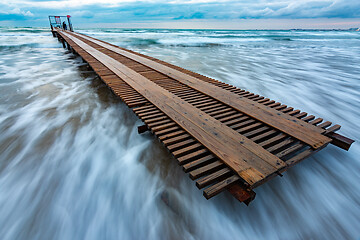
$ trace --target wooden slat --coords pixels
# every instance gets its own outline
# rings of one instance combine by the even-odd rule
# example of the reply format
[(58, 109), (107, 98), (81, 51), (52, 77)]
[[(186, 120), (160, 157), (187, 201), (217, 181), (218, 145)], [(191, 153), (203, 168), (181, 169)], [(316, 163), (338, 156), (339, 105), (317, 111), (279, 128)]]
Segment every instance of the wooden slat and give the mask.
[(183, 165), (183, 170), (186, 172), (190, 171), (194, 169), (204, 165), (215, 159), (215, 157), (212, 154), (202, 157), (201, 158), (191, 162)]
[(214, 196), (225, 190), (225, 188), (226, 188), (230, 186), (234, 183), (239, 180), (239, 177), (234, 175), (230, 177), (229, 177), (218, 183), (213, 185), (210, 187), (204, 190), (204, 194), (205, 198), (209, 199)]
[(223, 168), (201, 179), (196, 182), (196, 186), (201, 189), (213, 183), (218, 180), (218, 179), (223, 177), (232, 172), (227, 168)]
[(208, 164), (205, 166), (197, 169), (190, 172), (190, 178), (193, 180), (206, 175), (210, 172), (214, 172), (214, 171), (223, 167), (224, 167), (224, 164), (220, 161), (215, 161), (215, 162)]
[(205, 149), (201, 149), (194, 152), (193, 152), (181, 157), (178, 157), (177, 159), (180, 165), (186, 164), (199, 158), (209, 153), (209, 150)]

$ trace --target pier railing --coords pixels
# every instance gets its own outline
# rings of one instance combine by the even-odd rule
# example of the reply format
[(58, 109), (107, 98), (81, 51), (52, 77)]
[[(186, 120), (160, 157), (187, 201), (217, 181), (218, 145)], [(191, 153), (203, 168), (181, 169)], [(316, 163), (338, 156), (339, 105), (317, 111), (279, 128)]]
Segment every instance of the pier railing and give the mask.
[(63, 24), (65, 22), (67, 22), (67, 25), (69, 30), (73, 32), (73, 27), (71, 21), (71, 17), (70, 15), (64, 16), (54, 16), (50, 15), (49, 17), (49, 21), (52, 32), (54, 29), (55, 28), (61, 28), (65, 30), (68, 30), (66, 29), (64, 29)]

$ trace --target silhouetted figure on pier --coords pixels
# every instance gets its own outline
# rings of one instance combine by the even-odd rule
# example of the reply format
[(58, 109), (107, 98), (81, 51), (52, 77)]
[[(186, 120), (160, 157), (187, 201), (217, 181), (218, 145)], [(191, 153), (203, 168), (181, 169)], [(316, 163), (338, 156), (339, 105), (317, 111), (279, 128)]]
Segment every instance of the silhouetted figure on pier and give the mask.
[(67, 30), (67, 26), (64, 20), (63, 25), (63, 29), (66, 30)]

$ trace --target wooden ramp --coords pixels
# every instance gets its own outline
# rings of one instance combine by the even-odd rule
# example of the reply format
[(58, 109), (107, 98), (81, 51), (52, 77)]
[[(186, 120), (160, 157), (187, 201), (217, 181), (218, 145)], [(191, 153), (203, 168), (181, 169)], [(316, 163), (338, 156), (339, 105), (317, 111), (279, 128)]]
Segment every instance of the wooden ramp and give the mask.
[(138, 129), (139, 133), (149, 130), (158, 138), (177, 160), (185, 172), (189, 173), (191, 179), (196, 180), (197, 187), (204, 190), (204, 196), (208, 199), (226, 190), (239, 200), (247, 204), (256, 197), (252, 189), (287, 170), (291, 166), (323, 148), (330, 143), (347, 150), (353, 141), (336, 133), (340, 126), (300, 111), (266, 98), (153, 58), (77, 33), (56, 29), (52, 32), (68, 49), (80, 55), (92, 68), (114, 93), (126, 103), (145, 124)]

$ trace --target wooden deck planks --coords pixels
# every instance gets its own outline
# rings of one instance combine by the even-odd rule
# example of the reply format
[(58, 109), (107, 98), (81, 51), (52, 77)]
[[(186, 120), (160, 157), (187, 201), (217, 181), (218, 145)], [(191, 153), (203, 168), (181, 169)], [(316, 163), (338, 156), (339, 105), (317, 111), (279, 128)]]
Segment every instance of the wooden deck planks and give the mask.
[[(202, 92), (177, 79), (144, 64), (108, 48), (110, 46), (165, 66), (213, 86), (231, 93), (252, 103), (256, 106), (265, 106), (278, 115), (283, 114), (298, 121), (310, 130), (326, 135), (331, 136), (332, 143), (344, 149), (348, 149), (353, 141), (333, 132), (339, 129), (338, 125), (330, 126), (330, 121), (319, 124), (323, 121), (305, 113), (269, 99), (167, 63), (160, 60), (125, 49), (79, 34), (73, 35), (77, 40), (101, 53), (120, 64), (114, 66), (102, 61), (90, 54), (71, 39), (59, 29), (60, 41), (66, 41), (72, 48), (72, 52), (80, 54), (109, 87), (117, 95), (130, 107), (135, 107), (133, 110), (146, 125), (139, 127), (139, 133), (148, 130), (152, 131), (183, 167), (185, 172), (189, 172), (192, 179), (197, 179), (197, 185), (200, 189), (205, 187), (204, 196), (210, 198), (227, 189), (234, 197), (247, 204), (254, 199), (255, 193), (249, 189), (258, 186), (326, 146), (328, 142), (318, 146), (317, 148), (299, 140), (284, 132), (249, 115), (244, 113), (212, 96)], [(189, 117), (186, 112), (185, 116), (177, 111), (183, 108), (175, 108), (176, 114), (181, 117), (175, 120), (170, 117), (155, 103), (143, 94), (144, 89), (135, 88), (121, 74), (131, 78), (137, 82), (138, 77), (142, 77), (167, 93), (157, 99), (163, 99), (164, 95), (178, 97), (172, 99), (180, 102), (188, 110), (188, 105), (194, 107), (193, 111), (199, 112), (212, 119), (248, 140), (258, 147), (273, 159), (280, 160), (283, 166), (279, 166), (277, 171), (268, 167), (273, 165), (259, 156), (261, 161), (257, 159), (250, 164), (241, 172), (242, 176), (228, 164), (235, 164), (231, 161), (227, 163), (201, 142), (196, 139), (189, 131), (179, 124), (183, 118)], [(104, 47), (97, 44), (91, 39), (104, 44)], [(195, 121), (190, 124), (200, 123), (199, 129), (203, 127), (200, 122)], [(262, 171), (270, 173), (265, 176)], [(232, 141), (236, 139), (228, 138)], [(250, 153), (256, 155), (251, 150)]]
[(193, 106), (167, 91), (135, 71), (129, 68), (112, 58), (90, 46), (70, 34), (62, 33), (110, 69), (117, 75), (145, 97), (207, 148), (224, 162), (251, 186), (254, 186), (265, 178), (273, 174), (286, 166), (284, 162), (268, 152), (258, 145), (241, 135), (224, 124), (205, 113), (199, 111)]
[(238, 110), (287, 134), (310, 145), (315, 149), (319, 148), (331, 142), (331, 139), (319, 133), (319, 129), (303, 122), (287, 114), (283, 114), (269, 107), (254, 102), (244, 97), (241, 97), (236, 94), (203, 81), (177, 70), (151, 60), (129, 52), (112, 46), (77, 33), (73, 35), (78, 35), (105, 48), (111, 50), (145, 65), (195, 89), (220, 101)]

